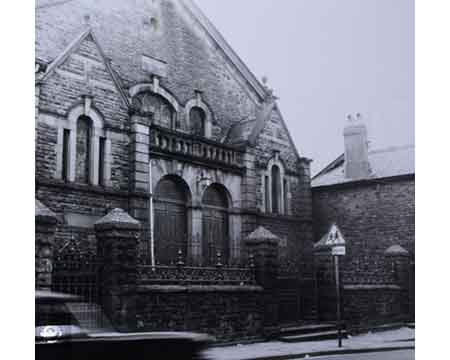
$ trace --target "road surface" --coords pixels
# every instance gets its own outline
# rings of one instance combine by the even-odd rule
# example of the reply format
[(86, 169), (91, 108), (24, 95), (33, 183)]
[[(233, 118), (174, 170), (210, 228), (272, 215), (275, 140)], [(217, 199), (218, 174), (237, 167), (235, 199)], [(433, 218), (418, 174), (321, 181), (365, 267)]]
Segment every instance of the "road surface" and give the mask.
[[(414, 350), (410, 349), (411, 350), (402, 350), (388, 351), (369, 353), (346, 354), (340, 355), (335, 355), (315, 357), (311, 357), (312, 360), (318, 359), (325, 360), (387, 360), (414, 360)], [(300, 358), (303, 360), (306, 358)]]

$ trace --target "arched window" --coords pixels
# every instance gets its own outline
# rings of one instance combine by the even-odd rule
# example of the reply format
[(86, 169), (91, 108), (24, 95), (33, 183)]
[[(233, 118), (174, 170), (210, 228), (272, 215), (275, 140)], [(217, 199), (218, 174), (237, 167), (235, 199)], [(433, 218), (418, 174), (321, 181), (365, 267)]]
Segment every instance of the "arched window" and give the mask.
[(285, 170), (282, 162), (279, 158), (278, 153), (268, 162), (266, 170), (261, 173), (261, 187), (262, 201), (260, 209), (268, 213), (287, 215), (289, 215), (290, 210), (289, 201), (290, 197), (289, 188), (289, 179), (285, 174)]
[(272, 212), (277, 214), (282, 212), (281, 211), (281, 180), (280, 169), (277, 165), (273, 165), (271, 170), (272, 184), (271, 194), (272, 196)]
[(226, 265), (229, 260), (229, 239), (228, 216), (228, 200), (226, 190), (220, 184), (212, 184), (205, 190), (202, 201), (203, 208), (202, 215), (202, 221), (203, 225), (202, 232), (202, 246), (203, 264), (212, 266), (217, 264), (217, 253), (221, 252), (221, 262)]
[(104, 126), (104, 122), (102, 114), (92, 106), (92, 99), (86, 97), (85, 102), (74, 106), (68, 114), (67, 120), (58, 128), (57, 159), (57, 165), (55, 173), (55, 178), (67, 181), (92, 185), (111, 186), (111, 141)]
[(146, 93), (141, 96), (138, 95), (137, 101), (142, 101), (141, 110), (145, 112), (152, 112), (153, 116), (154, 123), (160, 126), (168, 128), (174, 128), (175, 124), (175, 112), (170, 103), (160, 95), (152, 93)]
[(82, 114), (77, 120), (76, 141), (76, 159), (75, 178), (77, 182), (85, 183), (89, 183), (90, 175), (90, 144), (92, 121), (90, 118)]
[(194, 135), (203, 136), (205, 136), (205, 120), (206, 116), (204, 112), (201, 108), (197, 107), (193, 107), (190, 111), (189, 115), (191, 130)]

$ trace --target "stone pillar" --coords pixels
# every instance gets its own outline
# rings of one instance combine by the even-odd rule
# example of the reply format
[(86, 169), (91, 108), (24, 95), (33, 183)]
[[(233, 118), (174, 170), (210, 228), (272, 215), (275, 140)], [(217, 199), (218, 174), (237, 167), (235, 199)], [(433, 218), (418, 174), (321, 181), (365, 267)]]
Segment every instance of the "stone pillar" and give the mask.
[(95, 223), (95, 229), (97, 241), (97, 252), (101, 265), (100, 275), (101, 293), (101, 302), (105, 312), (117, 328), (122, 331), (132, 331), (136, 329), (136, 295), (137, 277), (138, 243), (141, 230), (140, 222), (134, 219), (121, 209), (116, 208)]
[(150, 200), (149, 177), (149, 169), (150, 157), (149, 153), (150, 133), (150, 124), (152, 115), (147, 113), (145, 114), (133, 108), (131, 115), (131, 132), (130, 137), (131, 161), (129, 211), (131, 216), (141, 222), (145, 237), (141, 239), (141, 250), (144, 251), (149, 248), (150, 236), (149, 226), (150, 222), (149, 214)]
[(264, 288), (264, 321), (264, 332), (266, 337), (270, 338), (277, 334), (279, 330), (278, 313), (278, 301), (277, 280), (279, 263), (278, 256), (278, 248), (280, 239), (268, 230), (260, 226), (245, 239), (245, 244), (248, 256), (252, 255), (255, 267), (257, 284)]
[(55, 231), (56, 231), (57, 219), (56, 215), (39, 201), (35, 200), (35, 288), (41, 290), (50, 290), (52, 283), (52, 263), (54, 247)]
[(256, 187), (255, 150), (247, 147), (246, 152), (243, 156), (243, 166), (245, 167), (246, 171), (242, 179), (241, 186), (241, 207), (242, 211), (241, 222), (241, 239), (245, 239), (257, 226), (256, 209)]
[(136, 191), (140, 191), (148, 193), (149, 179), (149, 154), (150, 132), (149, 124), (151, 115), (145, 114), (135, 111), (131, 115), (131, 133), (130, 137), (132, 166), (131, 173), (131, 180), (132, 190)]
[(412, 300), (410, 296), (410, 262), (411, 264), (409, 251), (398, 245), (393, 245), (386, 250), (385, 253), (386, 256), (390, 262), (391, 266), (391, 270), (393, 274), (394, 279), (396, 283), (401, 289), (401, 300), (402, 298), (401, 307), (401, 315), (405, 317), (405, 319), (409, 317), (410, 313), (410, 303)]

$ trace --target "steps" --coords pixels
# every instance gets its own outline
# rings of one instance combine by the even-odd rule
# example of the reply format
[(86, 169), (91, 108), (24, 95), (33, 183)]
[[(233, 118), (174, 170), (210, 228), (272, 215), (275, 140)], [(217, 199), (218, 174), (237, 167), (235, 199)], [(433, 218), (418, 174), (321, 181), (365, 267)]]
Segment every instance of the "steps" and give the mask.
[[(278, 340), (285, 342), (296, 342), (317, 341), (333, 339), (338, 339), (338, 333), (337, 328), (335, 324), (309, 324), (311, 325), (298, 326), (286, 327), (281, 329), (279, 335)], [(342, 337), (346, 338), (347, 334), (345, 330), (342, 330)]]

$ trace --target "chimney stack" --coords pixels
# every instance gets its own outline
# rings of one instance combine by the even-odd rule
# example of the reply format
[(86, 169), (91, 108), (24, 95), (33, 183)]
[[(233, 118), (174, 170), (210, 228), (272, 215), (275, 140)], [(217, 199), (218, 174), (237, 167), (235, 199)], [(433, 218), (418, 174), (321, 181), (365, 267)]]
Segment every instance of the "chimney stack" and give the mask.
[(350, 179), (363, 179), (369, 177), (370, 173), (370, 167), (368, 157), (368, 149), (367, 130), (365, 125), (362, 121), (361, 113), (356, 113), (356, 120), (350, 115), (347, 116), (348, 122), (343, 132), (344, 136), (345, 150), (345, 178)]

